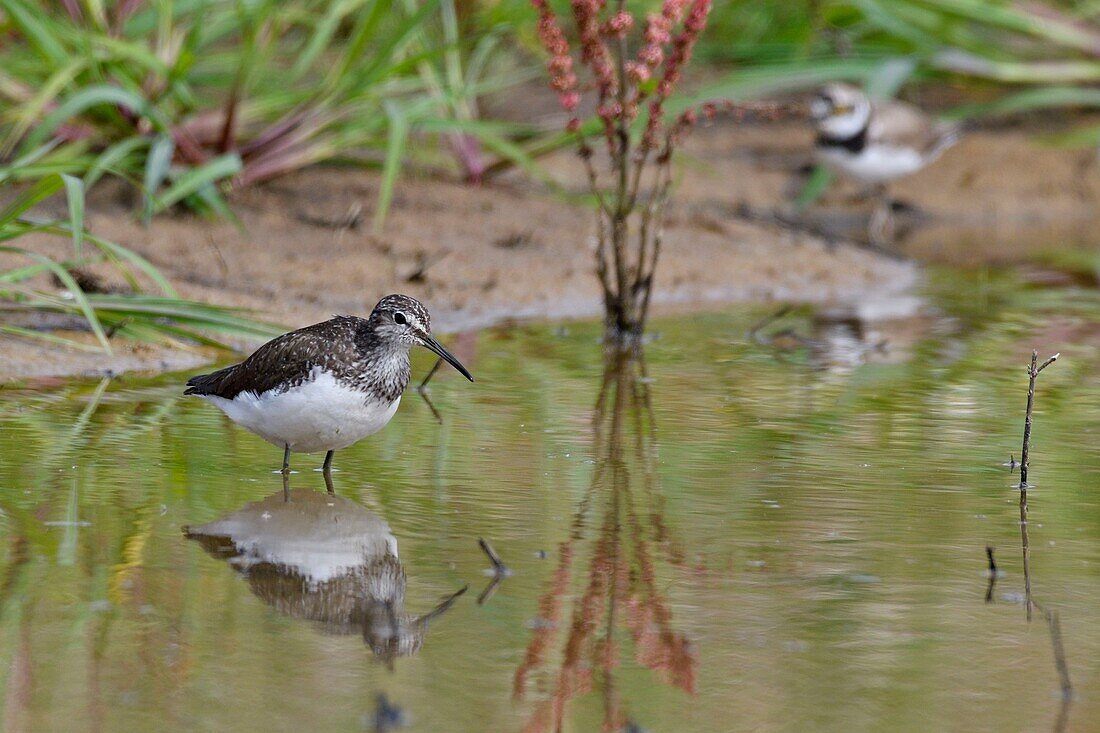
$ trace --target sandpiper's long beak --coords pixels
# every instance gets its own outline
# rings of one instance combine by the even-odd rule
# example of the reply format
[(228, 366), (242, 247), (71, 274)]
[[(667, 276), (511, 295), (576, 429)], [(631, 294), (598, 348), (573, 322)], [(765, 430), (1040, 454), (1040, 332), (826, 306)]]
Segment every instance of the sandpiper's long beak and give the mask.
[(437, 341), (431, 335), (424, 333), (420, 333), (419, 336), (424, 346), (438, 355), (452, 366), (470, 381), (473, 382), (474, 378), (464, 366), (448, 351)]

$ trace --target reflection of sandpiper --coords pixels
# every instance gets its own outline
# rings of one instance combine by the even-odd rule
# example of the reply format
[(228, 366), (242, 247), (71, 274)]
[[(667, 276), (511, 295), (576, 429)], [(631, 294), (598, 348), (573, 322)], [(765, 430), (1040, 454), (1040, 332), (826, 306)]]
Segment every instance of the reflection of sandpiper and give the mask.
[(385, 520), (346, 498), (305, 490), (289, 490), (250, 504), (211, 523), (183, 528), (186, 536), (199, 542), (211, 555), (223, 559), (245, 576), (253, 593), (285, 615), (321, 623), (325, 631), (336, 634), (360, 633), (374, 654), (390, 664), (397, 657), (415, 654), (421, 647), (430, 621), (448, 610), (466, 589), (462, 588), (423, 616), (411, 616), (404, 612), (406, 573), (398, 558), (397, 542)]

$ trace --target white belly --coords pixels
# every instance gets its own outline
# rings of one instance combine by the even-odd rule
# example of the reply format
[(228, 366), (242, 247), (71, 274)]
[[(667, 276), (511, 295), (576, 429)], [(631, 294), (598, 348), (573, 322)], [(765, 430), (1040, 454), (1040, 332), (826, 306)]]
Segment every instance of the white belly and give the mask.
[(925, 165), (925, 159), (917, 150), (910, 148), (893, 147), (879, 144), (870, 144), (857, 154), (841, 148), (820, 148), (817, 152), (820, 161), (831, 169), (865, 184), (885, 183), (915, 173)]
[(258, 395), (253, 392), (242, 392), (231, 400), (215, 396), (203, 396), (217, 406), (233, 421), (279, 447), (289, 446), (291, 451), (307, 453), (342, 449), (382, 429), (394, 415), (400, 402), (400, 396), (392, 402), (378, 401), (368, 394), (340, 385), (330, 373), (321, 371), (319, 367), (314, 369), (312, 380), (284, 391), (269, 390)]

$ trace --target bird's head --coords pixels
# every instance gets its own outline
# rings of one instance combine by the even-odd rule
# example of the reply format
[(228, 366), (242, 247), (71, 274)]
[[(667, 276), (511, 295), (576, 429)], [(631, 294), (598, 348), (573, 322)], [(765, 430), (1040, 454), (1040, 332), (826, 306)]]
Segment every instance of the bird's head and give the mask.
[(818, 131), (822, 134), (832, 138), (844, 139), (856, 136), (867, 126), (871, 112), (871, 102), (862, 90), (850, 85), (841, 83), (831, 83), (821, 88), (815, 95), (810, 103), (811, 116)]
[(375, 307), (370, 318), (371, 327), (377, 336), (385, 341), (408, 346), (421, 345), (434, 352), (450, 364), (470, 381), (474, 381), (473, 377), (460, 362), (432, 337), (430, 315), (424, 306), (416, 299), (406, 295), (392, 294), (381, 299)]

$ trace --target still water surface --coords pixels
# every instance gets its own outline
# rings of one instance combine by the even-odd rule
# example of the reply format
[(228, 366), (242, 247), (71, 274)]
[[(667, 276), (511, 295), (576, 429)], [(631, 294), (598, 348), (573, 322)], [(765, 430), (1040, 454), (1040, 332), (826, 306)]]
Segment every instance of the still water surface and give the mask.
[[(826, 320), (798, 309), (746, 336), (774, 307), (757, 306), (662, 321), (642, 363), (604, 363), (594, 323), (483, 332), (462, 356), (479, 379), (475, 385), (441, 372), (431, 392), (443, 422), (412, 392), (386, 431), (336, 455), (335, 498), (312, 467), (321, 457), (297, 456), (286, 502), (277, 449), (234, 427), (209, 405), (180, 396), (183, 375), (4, 389), (0, 394), (0, 698), (7, 731), (338, 731), (377, 730), (440, 731), (1034, 731), (1064, 724), (1048, 625), (1025, 620), (1017, 490), (1005, 461), (1018, 450), (1026, 381), (1022, 367), (1033, 346), (1065, 354), (1040, 379), (1030, 491), (1031, 571), (1036, 601), (1059, 612), (1076, 698), (1068, 713), (1068, 730), (1100, 730), (1100, 404), (1095, 295), (1084, 290), (1018, 295), (1012, 275), (932, 276), (926, 297), (935, 316), (892, 327)], [(488, 539), (514, 572), (492, 589), (479, 537)], [(987, 603), (986, 545), (993, 545), (1002, 573)]]

